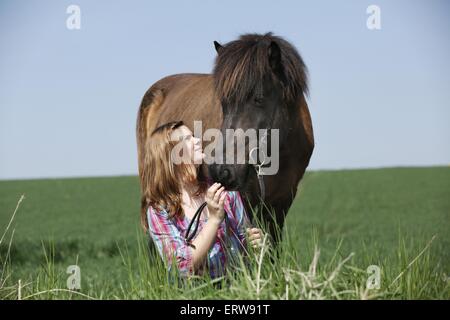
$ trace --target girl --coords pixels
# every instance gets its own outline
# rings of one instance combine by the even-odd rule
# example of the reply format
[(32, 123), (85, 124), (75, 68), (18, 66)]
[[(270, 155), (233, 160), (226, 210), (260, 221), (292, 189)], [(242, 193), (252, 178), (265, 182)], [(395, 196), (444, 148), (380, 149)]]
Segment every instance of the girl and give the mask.
[[(148, 143), (143, 173), (143, 179), (144, 199), (147, 209), (143, 211), (142, 219), (144, 227), (148, 231), (162, 258), (168, 262), (169, 272), (175, 263), (180, 275), (185, 277), (195, 274), (200, 275), (208, 272), (212, 278), (224, 275), (226, 268), (246, 247), (246, 233), (251, 246), (256, 247), (261, 245), (262, 233), (260, 229), (251, 227), (239, 192), (226, 191), (220, 184), (205, 180), (199, 169), (199, 165), (204, 157), (201, 146), (201, 140), (194, 137), (189, 128), (180, 121), (168, 123), (157, 128), (153, 131)], [(194, 227), (189, 230), (192, 235), (187, 238), (189, 226), (192, 221), (194, 226), (197, 222), (192, 220), (196, 211), (205, 201), (206, 205), (201, 213), (197, 231)], [(175, 145), (183, 150), (183, 160), (180, 164), (174, 157), (178, 155), (174, 150)]]

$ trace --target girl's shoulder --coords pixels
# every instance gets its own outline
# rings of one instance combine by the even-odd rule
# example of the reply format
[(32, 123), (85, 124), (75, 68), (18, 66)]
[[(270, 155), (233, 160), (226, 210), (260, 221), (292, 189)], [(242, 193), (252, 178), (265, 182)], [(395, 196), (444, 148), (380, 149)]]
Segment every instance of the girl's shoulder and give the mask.
[(152, 215), (162, 218), (169, 219), (169, 212), (168, 212), (166, 207), (162, 206), (158, 206), (154, 207), (153, 206), (149, 206), (147, 210), (147, 215), (150, 217)]
[(147, 211), (147, 218), (150, 226), (151, 225), (158, 225), (156, 224), (162, 225), (160, 224), (167, 225), (172, 225), (180, 229), (184, 223), (185, 216), (182, 217), (172, 216), (167, 209), (168, 208), (162, 207), (156, 207), (149, 206), (148, 210)]

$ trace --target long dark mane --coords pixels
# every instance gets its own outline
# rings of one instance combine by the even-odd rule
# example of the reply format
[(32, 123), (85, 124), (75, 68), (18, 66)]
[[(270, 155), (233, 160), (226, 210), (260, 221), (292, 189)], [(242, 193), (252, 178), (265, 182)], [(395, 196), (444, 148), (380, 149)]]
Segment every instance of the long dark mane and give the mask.
[(242, 103), (248, 99), (251, 95), (262, 88), (257, 87), (263, 83), (263, 77), (268, 74), (271, 70), (268, 57), (271, 43), (275, 42), (278, 46), (280, 50), (281, 60), (281, 68), (283, 87), (283, 96), (286, 102), (294, 102), (298, 98), (299, 94), (308, 94), (308, 74), (307, 69), (301, 57), (295, 48), (287, 41), (280, 37), (275, 36), (271, 33), (267, 33), (263, 35), (259, 34), (244, 34), (237, 40), (228, 43), (222, 47), (216, 59), (215, 67), (213, 73), (216, 93), (219, 99), (238, 104)]

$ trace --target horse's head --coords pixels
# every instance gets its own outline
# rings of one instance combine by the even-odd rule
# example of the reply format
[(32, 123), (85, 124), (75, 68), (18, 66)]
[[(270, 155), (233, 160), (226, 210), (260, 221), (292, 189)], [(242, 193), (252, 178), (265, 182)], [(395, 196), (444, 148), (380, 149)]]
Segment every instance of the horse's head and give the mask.
[[(284, 148), (283, 142), (287, 144), (289, 131), (296, 123), (293, 115), (298, 97), (307, 90), (306, 68), (301, 58), (293, 46), (281, 38), (268, 33), (264, 35), (252, 34), (243, 35), (238, 40), (230, 42), (223, 46), (218, 43), (214, 42), (217, 53), (215, 68), (213, 74), (216, 94), (221, 103), (223, 114), (223, 121), (221, 129), (224, 142), (215, 149), (223, 154), (223, 164), (213, 164), (209, 166), (209, 172), (213, 179), (220, 182), (228, 189), (246, 190), (249, 184), (256, 175), (250, 160), (252, 158), (259, 163), (264, 162), (258, 149), (251, 151), (255, 145), (260, 148), (261, 136), (267, 129), (267, 151), (271, 156), (280, 151), (273, 148)], [(278, 138), (279, 144), (274, 145), (273, 137), (271, 133), (273, 129), (278, 129)], [(245, 155), (245, 161), (238, 155)], [(230, 155), (234, 162), (228, 161)], [(232, 132), (228, 129), (236, 130)]]

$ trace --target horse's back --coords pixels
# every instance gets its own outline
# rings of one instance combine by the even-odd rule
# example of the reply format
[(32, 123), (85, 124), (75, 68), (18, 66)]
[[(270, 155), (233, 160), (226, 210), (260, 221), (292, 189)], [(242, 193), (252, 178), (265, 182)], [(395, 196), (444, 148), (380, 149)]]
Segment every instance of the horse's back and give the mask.
[(173, 94), (176, 91), (182, 90), (192, 85), (200, 83), (204, 85), (208, 83), (212, 82), (212, 77), (210, 74), (190, 73), (182, 73), (180, 74), (175, 74), (164, 77), (157, 81), (149, 88), (144, 97), (153, 92), (158, 90), (162, 90), (166, 97)]
[(200, 120), (211, 126), (220, 126), (220, 119), (221, 110), (220, 105), (214, 93), (213, 77), (209, 74), (201, 74), (189, 73), (187, 74), (178, 74), (169, 76), (162, 79), (157, 82), (152, 86), (153, 90), (159, 91), (163, 95), (163, 99), (159, 108), (156, 112), (152, 112), (155, 119), (155, 126), (171, 121), (183, 120), (188, 127), (192, 130), (194, 120)]

